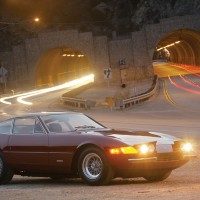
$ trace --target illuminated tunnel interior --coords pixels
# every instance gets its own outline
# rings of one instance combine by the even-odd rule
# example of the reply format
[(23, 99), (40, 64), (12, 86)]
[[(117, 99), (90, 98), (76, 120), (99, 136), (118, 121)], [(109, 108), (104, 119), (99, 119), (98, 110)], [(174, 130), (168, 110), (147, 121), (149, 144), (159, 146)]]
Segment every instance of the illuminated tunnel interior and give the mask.
[(36, 86), (39, 87), (43, 87), (56, 85), (61, 84), (65, 82), (73, 80), (89, 74), (92, 73), (92, 67), (87, 58), (83, 53), (75, 49), (71, 48), (55, 48), (46, 52), (39, 60), (36, 67)]
[(194, 30), (186, 29), (181, 29), (174, 32), (172, 32), (166, 36), (162, 39), (161, 39), (156, 48), (156, 50), (154, 53), (153, 60), (166, 60), (175, 63), (179, 64), (183, 64), (195, 66), (200, 66), (200, 32)]

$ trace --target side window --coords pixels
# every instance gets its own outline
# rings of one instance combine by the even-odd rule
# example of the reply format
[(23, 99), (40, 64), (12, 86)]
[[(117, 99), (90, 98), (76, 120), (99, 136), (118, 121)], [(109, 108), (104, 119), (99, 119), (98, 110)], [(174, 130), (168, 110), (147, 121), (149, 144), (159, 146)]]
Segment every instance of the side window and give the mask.
[(28, 117), (24, 118), (16, 118), (15, 121), (14, 125), (14, 129), (13, 133), (16, 134), (33, 134), (34, 132), (35, 120), (36, 119), (31, 117)]
[(36, 134), (45, 134), (45, 132), (41, 124), (37, 118), (35, 125), (34, 130), (35, 135)]
[(0, 125), (0, 134), (10, 134), (12, 129), (12, 120), (6, 120), (8, 121), (1, 122)]

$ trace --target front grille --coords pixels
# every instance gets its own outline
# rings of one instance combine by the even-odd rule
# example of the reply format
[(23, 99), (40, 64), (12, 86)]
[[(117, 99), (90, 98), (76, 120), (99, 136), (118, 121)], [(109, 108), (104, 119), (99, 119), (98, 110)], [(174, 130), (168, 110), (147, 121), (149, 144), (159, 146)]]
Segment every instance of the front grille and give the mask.
[(180, 160), (181, 158), (181, 154), (179, 153), (162, 153), (157, 155), (157, 160), (160, 161), (169, 161)]

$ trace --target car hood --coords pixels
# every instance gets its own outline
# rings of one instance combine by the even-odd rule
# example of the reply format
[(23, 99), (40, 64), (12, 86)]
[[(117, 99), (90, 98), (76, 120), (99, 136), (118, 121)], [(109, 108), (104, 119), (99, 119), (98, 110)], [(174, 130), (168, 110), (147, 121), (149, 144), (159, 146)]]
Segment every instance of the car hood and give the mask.
[(139, 144), (154, 142), (155, 142), (158, 144), (173, 144), (175, 140), (176, 141), (179, 140), (179, 139), (173, 136), (167, 134), (156, 132), (138, 131), (130, 131), (112, 130), (100, 130), (102, 131), (98, 131), (90, 132), (90, 133), (99, 135), (103, 135), (103, 136), (115, 139), (132, 146), (132, 145)]

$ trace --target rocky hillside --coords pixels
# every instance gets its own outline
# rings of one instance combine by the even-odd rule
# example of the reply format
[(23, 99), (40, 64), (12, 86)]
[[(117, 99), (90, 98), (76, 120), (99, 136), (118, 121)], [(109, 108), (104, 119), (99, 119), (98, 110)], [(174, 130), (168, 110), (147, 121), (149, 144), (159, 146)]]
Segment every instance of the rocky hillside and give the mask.
[[(31, 37), (41, 31), (48, 31), (63, 30), (71, 28), (76, 28), (82, 31), (91, 31), (96, 35), (104, 34), (111, 36), (113, 31), (115, 31), (117, 35), (124, 35), (130, 32), (139, 30), (144, 24), (157, 23), (163, 18), (167, 18), (173, 16), (178, 16), (190, 14), (196, 14), (200, 13), (200, 0), (72, 0), (74, 1), (66, 0), (0, 0), (0, 22), (9, 22), (10, 24), (4, 24), (0, 23), (0, 51), (4, 51), (9, 50), (12, 44), (18, 44), (22, 42), (24, 38)], [(38, 16), (41, 18), (41, 22), (35, 25), (31, 20), (34, 16)], [(17, 24), (11, 24), (15, 21)]]

